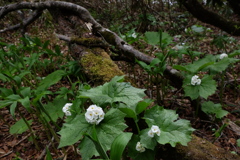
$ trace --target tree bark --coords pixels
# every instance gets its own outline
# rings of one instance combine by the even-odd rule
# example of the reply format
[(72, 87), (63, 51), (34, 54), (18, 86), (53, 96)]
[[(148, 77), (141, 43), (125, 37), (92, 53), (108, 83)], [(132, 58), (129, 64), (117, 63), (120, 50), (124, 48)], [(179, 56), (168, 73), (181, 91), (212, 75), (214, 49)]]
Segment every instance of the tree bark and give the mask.
[[(224, 31), (225, 31), (231, 35), (240, 36), (240, 23), (238, 22), (233, 21), (229, 19), (227, 19), (203, 7), (198, 1), (199, 0), (179, 0), (191, 14), (199, 20), (205, 23), (207, 23), (219, 28)], [(236, 7), (239, 6), (239, 2), (237, 2), (233, 0), (229, 0), (230, 4), (234, 5), (237, 4), (235, 7), (237, 11), (238, 8), (238, 13), (240, 8)]]

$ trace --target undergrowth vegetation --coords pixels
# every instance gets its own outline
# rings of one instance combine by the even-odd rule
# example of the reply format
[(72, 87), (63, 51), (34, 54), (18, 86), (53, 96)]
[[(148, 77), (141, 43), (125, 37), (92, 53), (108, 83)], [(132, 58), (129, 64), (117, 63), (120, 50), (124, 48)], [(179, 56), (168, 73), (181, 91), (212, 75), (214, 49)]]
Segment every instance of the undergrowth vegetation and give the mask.
[[(133, 73), (132, 77), (134, 85), (124, 81), (124, 76), (116, 76), (111, 81), (99, 86), (91, 86), (78, 62), (69, 55), (63, 55), (60, 47), (55, 45), (54, 49), (50, 49), (51, 42), (28, 36), (20, 38), (20, 43), (16, 44), (7, 43), (1, 40), (0, 45), (0, 109), (8, 109), (15, 122), (9, 129), (10, 134), (15, 135), (29, 132), (30, 136), (28, 140), (33, 142), (38, 151), (44, 146), (39, 142), (40, 136), (33, 127), (35, 123), (41, 124), (42, 130), (46, 136), (47, 140), (51, 144), (46, 147), (46, 159), (55, 159), (60, 149), (65, 157), (68, 153), (66, 146), (72, 146), (75, 158), (80, 154), (83, 160), (96, 158), (119, 160), (123, 157), (139, 160), (154, 159), (159, 156), (157, 149), (162, 146), (167, 144), (174, 148), (177, 144), (186, 145), (191, 141), (191, 135), (195, 130), (191, 122), (199, 120), (217, 124), (211, 131), (214, 136), (214, 142), (221, 136), (223, 131), (229, 124), (229, 120), (224, 118), (230, 113), (239, 113), (240, 109), (234, 103), (229, 107), (226, 102), (226, 92), (231, 92), (231, 102), (239, 102), (240, 87), (239, 78), (239, 61), (240, 49), (237, 39), (221, 32), (214, 33), (215, 31), (206, 25), (191, 19), (192, 24), (188, 22), (189, 14), (183, 11), (175, 4), (163, 3), (163, 9), (168, 11), (157, 14), (155, 12), (149, 13), (147, 8), (142, 8), (141, 13), (137, 14), (133, 3), (129, 9), (135, 14), (124, 15), (123, 9), (110, 15), (113, 10), (109, 2), (109, 8), (105, 8), (104, 13), (98, 15), (97, 9), (92, 15), (101, 22), (107, 14), (112, 19), (103, 23), (107, 25), (127, 42), (145, 53), (155, 57), (149, 65), (137, 60), (132, 66)], [(175, 89), (163, 73), (167, 66), (172, 66), (177, 74), (181, 75), (183, 82), (181, 88)], [(172, 107), (177, 99), (181, 100), (182, 106), (191, 108), (191, 118), (179, 117), (178, 113), (181, 107)], [(136, 87), (139, 77), (143, 79), (143, 84)], [(185, 103), (193, 102), (194, 106), (185, 105)], [(50, 153), (49, 148), (55, 153), (55, 157)], [(234, 150), (234, 154), (239, 154), (238, 150)], [(206, 120), (202, 113), (209, 118)], [(119, 22), (113, 23), (116, 18)], [(158, 20), (164, 16), (164, 20)], [(236, 148), (240, 140), (237, 140)], [(129, 65), (125, 63), (119, 65)], [(136, 75), (136, 71), (141, 72)], [(0, 117), (4, 122), (4, 117)]]

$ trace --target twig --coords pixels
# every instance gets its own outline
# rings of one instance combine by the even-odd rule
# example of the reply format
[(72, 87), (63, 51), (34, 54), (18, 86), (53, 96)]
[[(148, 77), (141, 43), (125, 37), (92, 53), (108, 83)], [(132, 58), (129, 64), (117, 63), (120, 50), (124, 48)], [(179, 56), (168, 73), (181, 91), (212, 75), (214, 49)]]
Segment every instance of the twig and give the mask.
[(12, 153), (14, 151), (11, 151), (1, 156), (0, 157), (1, 158), (5, 157)]
[(44, 147), (44, 149), (40, 155), (37, 160), (39, 160), (43, 159), (43, 158), (46, 153), (46, 148), (50, 148), (49, 147), (52, 143), (54, 139), (54, 137), (52, 137), (52, 139), (46, 147), (45, 149)]

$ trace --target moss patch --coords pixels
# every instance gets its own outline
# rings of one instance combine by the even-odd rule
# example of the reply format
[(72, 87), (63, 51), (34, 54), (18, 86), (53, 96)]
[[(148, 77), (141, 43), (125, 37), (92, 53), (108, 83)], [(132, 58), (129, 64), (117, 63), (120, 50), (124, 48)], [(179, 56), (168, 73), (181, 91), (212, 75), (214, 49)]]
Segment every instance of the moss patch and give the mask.
[(106, 82), (109, 82), (114, 76), (118, 76), (123, 75), (123, 73), (118, 67), (111, 59), (110, 57), (103, 49), (99, 48), (95, 48), (91, 50), (81, 58), (80, 62), (87, 73), (90, 76), (91, 80), (97, 83), (97, 85), (102, 84)]

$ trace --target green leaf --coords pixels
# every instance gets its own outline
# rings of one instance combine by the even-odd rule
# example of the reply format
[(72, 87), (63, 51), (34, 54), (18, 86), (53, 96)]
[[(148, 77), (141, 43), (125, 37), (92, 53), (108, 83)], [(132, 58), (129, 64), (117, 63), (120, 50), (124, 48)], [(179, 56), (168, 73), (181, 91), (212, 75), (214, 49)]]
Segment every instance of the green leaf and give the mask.
[(211, 101), (206, 102), (202, 103), (202, 111), (208, 114), (215, 114), (216, 116), (216, 118), (222, 118), (228, 114), (229, 113), (225, 110), (223, 110), (221, 104), (215, 104)]
[[(67, 103), (67, 100), (65, 99), (59, 98), (55, 98), (53, 102), (50, 102), (44, 105), (45, 110), (46, 110), (53, 121), (56, 122), (58, 118), (62, 118), (64, 114), (62, 110), (63, 106)], [(43, 115), (47, 121), (51, 121), (50, 120), (46, 114), (44, 112)]]
[(135, 111), (137, 115), (144, 111), (153, 101), (152, 99), (144, 99), (144, 100), (139, 102), (136, 107)]
[[(28, 126), (27, 125), (24, 121), (25, 120), (21, 119), (20, 120), (15, 123), (15, 124), (10, 127), (10, 134), (21, 134), (26, 131), (28, 130)], [(31, 125), (33, 120), (30, 120), (26, 122), (29, 123), (27, 124)]]
[[(113, 108), (112, 108), (105, 114), (104, 119), (104, 120), (99, 123), (101, 124), (96, 125), (96, 130), (98, 137), (98, 138), (102, 145), (105, 150), (109, 150), (114, 140), (118, 135), (122, 134), (125, 128), (127, 127), (124, 121), (125, 114), (120, 111), (120, 110)], [(91, 141), (89, 138), (84, 138), (80, 145), (80, 152), (84, 160), (90, 159), (93, 155), (98, 156), (98, 154), (96, 155), (97, 152), (95, 147), (93, 147), (94, 145)], [(88, 129), (88, 134), (92, 135), (91, 134), (92, 130), (90, 129)], [(86, 151), (88, 152), (86, 154), (85, 151)], [(87, 151), (87, 150), (89, 150), (91, 151)]]
[(15, 101), (11, 104), (10, 109), (11, 116), (12, 115), (15, 119), (15, 110), (17, 106), (17, 101)]
[(61, 135), (60, 142), (59, 146), (57, 147), (60, 148), (66, 146), (71, 145), (75, 143), (81, 139), (83, 135), (87, 130), (91, 130), (92, 126), (85, 120), (85, 117), (82, 113), (81, 115), (77, 115), (73, 120), (67, 123), (64, 123), (63, 127), (62, 128), (58, 133)]
[(237, 146), (240, 147), (240, 139), (238, 139), (237, 142)]
[(185, 94), (185, 96), (189, 96), (192, 100), (196, 99), (200, 96), (206, 99), (211, 95), (215, 93), (216, 89), (216, 83), (212, 78), (211, 76), (205, 75), (201, 80), (201, 84), (199, 85), (191, 85), (191, 80), (192, 76), (188, 76), (184, 79), (183, 83), (183, 87)]
[(134, 160), (154, 160), (155, 158), (155, 156), (156, 152), (152, 150), (146, 149), (145, 152), (140, 152), (136, 150), (137, 141), (138, 143), (140, 140), (138, 136), (137, 135), (133, 135), (127, 147), (128, 147), (128, 156), (132, 158)]
[(8, 81), (10, 79), (8, 77), (1, 73), (0, 74), (0, 80), (2, 80), (4, 82)]
[(126, 106), (127, 107), (121, 108), (118, 109), (127, 115), (126, 116), (126, 117), (135, 119), (136, 120), (137, 119), (137, 115), (136, 115), (135, 111), (130, 108)]
[(182, 70), (180, 71), (192, 72), (185, 67), (180, 65), (175, 65), (174, 64), (173, 69)]
[[(181, 120), (183, 119), (178, 120), (178, 115), (172, 110), (167, 110), (162, 107), (156, 106), (154, 106), (154, 107), (146, 111), (145, 115), (144, 116), (149, 127), (149, 130), (152, 126), (153, 125), (157, 125), (159, 128), (161, 132), (160, 136), (155, 135), (154, 138), (158, 143), (163, 144), (169, 144), (173, 147), (175, 147), (178, 142), (182, 145), (186, 146), (187, 144), (191, 139), (191, 135), (194, 130), (190, 125), (190, 122), (186, 120)], [(140, 141), (145, 143), (142, 145), (147, 145), (144, 140), (140, 139), (142, 140)], [(147, 131), (146, 129), (145, 133), (145, 135)]]
[(157, 142), (154, 136), (154, 138), (148, 136), (148, 131), (151, 129), (147, 128), (149, 129), (145, 129), (141, 131), (140, 136), (140, 142), (144, 147), (149, 149), (154, 150), (154, 149), (157, 144)]
[(145, 35), (147, 43), (151, 45), (158, 45), (160, 41), (160, 33), (158, 32), (145, 32)]
[(20, 92), (23, 97), (30, 97), (31, 95), (31, 91), (30, 87), (24, 87), (23, 89), (22, 87)]
[(122, 82), (118, 82), (119, 79), (115, 78), (108, 83), (106, 83), (102, 86), (99, 86), (95, 88), (93, 88), (85, 92), (81, 92), (81, 94), (80, 98), (82, 98), (87, 97), (91, 99), (93, 103), (100, 105), (100, 106), (106, 104), (112, 104), (115, 102), (121, 102), (129, 106), (131, 106), (135, 105), (140, 101), (143, 99), (141, 98), (145, 96), (144, 90), (146, 89), (139, 89), (131, 86), (130, 83)]
[(53, 160), (53, 159), (50, 152), (48, 148), (46, 148), (47, 153), (46, 158), (46, 160)]
[(25, 97), (24, 99), (20, 99), (18, 100), (27, 110), (29, 113), (31, 110), (29, 97)]
[(45, 90), (52, 85), (57, 83), (58, 81), (62, 79), (62, 77), (66, 75), (66, 72), (63, 70), (57, 70), (50, 74), (41, 81), (38, 88), (37, 87), (37, 91), (43, 91)]
[(90, 137), (88, 138), (92, 140), (94, 144), (96, 149), (102, 158), (107, 159), (109, 159), (107, 154), (102, 145), (98, 138), (97, 131), (96, 133), (95, 125), (93, 125), (92, 134), (90, 135), (86, 134), (86, 136)]
[(78, 147), (79, 147), (82, 160), (89, 160), (93, 155), (98, 156), (99, 156), (99, 155), (98, 151), (97, 151), (95, 146), (93, 142), (90, 138), (86, 136), (81, 142)]
[(204, 98), (207, 99), (208, 97), (209, 96), (215, 93), (217, 85), (215, 80), (213, 80), (211, 76), (205, 75), (202, 79), (202, 81), (200, 85), (199, 91), (199, 95)]
[(216, 62), (212, 65), (207, 67), (206, 70), (210, 70), (211, 75), (212, 74), (215, 74), (220, 72), (225, 71), (230, 64), (235, 63), (240, 60), (233, 58), (223, 58), (223, 59), (217, 62)]
[(120, 134), (120, 135), (116, 137), (111, 146), (110, 159), (115, 160), (121, 160), (123, 152), (125, 148), (132, 136), (132, 133), (124, 133)]

